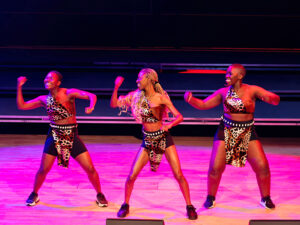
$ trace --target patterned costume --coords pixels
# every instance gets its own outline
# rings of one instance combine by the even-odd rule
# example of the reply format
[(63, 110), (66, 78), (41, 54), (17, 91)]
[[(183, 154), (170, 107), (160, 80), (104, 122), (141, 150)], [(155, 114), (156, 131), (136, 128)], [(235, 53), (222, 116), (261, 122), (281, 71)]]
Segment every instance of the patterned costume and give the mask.
[[(220, 125), (217, 132), (215, 136), (215, 140), (224, 140), (225, 142), (226, 160), (226, 164), (230, 164), (237, 167), (244, 167), (247, 159), (247, 155), (248, 147), (250, 140), (254, 140), (257, 139), (257, 135), (255, 131), (254, 124), (254, 120), (239, 122), (241, 121), (234, 121), (222, 116)], [(230, 87), (226, 96), (224, 103), (224, 108), (228, 109), (229, 113), (248, 113), (244, 104), (232, 87)]]
[[(143, 130), (143, 141), (141, 147), (145, 148), (148, 154), (150, 162), (150, 166), (152, 171), (157, 171), (157, 170), (162, 159), (162, 155), (164, 154), (166, 148), (174, 144), (172, 137), (169, 132), (167, 132), (160, 130), (154, 132), (150, 132)], [(155, 123), (160, 120), (154, 116), (153, 111), (147, 98), (145, 96), (142, 100), (140, 109), (139, 110), (139, 115), (135, 115), (136, 121), (143, 123)], [(132, 108), (136, 106), (132, 104), (138, 92), (132, 92), (125, 96), (120, 96), (118, 100), (118, 105), (121, 111), (127, 111), (128, 107)]]
[[(51, 122), (50, 126), (51, 138), (47, 137), (46, 144), (43, 152), (54, 155), (53, 151), (51, 151), (51, 146), (53, 146), (53, 141), (57, 154), (58, 165), (64, 167), (68, 167), (70, 157), (75, 135), (75, 132), (77, 135), (77, 124), (72, 124), (62, 125), (52, 124)], [(48, 95), (47, 100), (47, 106), (46, 110), (50, 121), (55, 121), (64, 119), (74, 115), (68, 111), (63, 105), (59, 103), (50, 95)]]

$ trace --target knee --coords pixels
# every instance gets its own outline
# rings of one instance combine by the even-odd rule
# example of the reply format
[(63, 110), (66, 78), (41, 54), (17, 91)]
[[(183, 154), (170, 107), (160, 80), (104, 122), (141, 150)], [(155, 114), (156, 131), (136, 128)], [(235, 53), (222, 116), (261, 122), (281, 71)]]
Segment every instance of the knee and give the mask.
[(224, 171), (225, 168), (221, 167), (210, 167), (208, 172), (209, 176), (218, 177), (216, 176), (221, 176)]
[(38, 175), (45, 176), (48, 174), (51, 168), (48, 168), (40, 167), (37, 173)]
[(256, 172), (257, 175), (265, 177), (270, 176), (270, 172), (269, 167), (267, 163), (261, 163), (258, 167), (257, 171)]
[(132, 174), (130, 174), (127, 178), (126, 182), (129, 183), (134, 183), (137, 178), (137, 176)]
[(87, 174), (92, 175), (96, 173), (97, 173), (97, 172), (94, 166), (92, 165), (91, 165), (87, 167), (86, 166), (85, 170)]
[(176, 172), (174, 174), (175, 179), (179, 182), (182, 182), (185, 178), (182, 172), (180, 171)]

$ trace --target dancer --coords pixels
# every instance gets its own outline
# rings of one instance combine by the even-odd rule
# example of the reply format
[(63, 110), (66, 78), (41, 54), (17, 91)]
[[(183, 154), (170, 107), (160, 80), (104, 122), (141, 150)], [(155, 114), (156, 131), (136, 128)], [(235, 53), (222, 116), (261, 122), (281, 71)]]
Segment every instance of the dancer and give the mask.
[(17, 103), (18, 109), (25, 110), (34, 109), (40, 107), (45, 107), (50, 121), (50, 126), (47, 138), (46, 139), (40, 167), (36, 175), (33, 190), (26, 202), (26, 206), (34, 206), (39, 201), (38, 192), (53, 164), (56, 158), (59, 166), (68, 167), (70, 155), (77, 161), (87, 174), (89, 179), (97, 193), (96, 200), (97, 204), (102, 207), (106, 207), (108, 204), (101, 190), (99, 176), (95, 169), (88, 151), (78, 135), (76, 119), (75, 104), (75, 98), (86, 99), (90, 100), (90, 106), (85, 108), (85, 112), (89, 114), (93, 112), (97, 99), (96, 95), (82, 90), (61, 88), (62, 75), (56, 71), (50, 71), (45, 78), (44, 81), (45, 88), (49, 91), (49, 95), (43, 95), (26, 102), (24, 100), (22, 91), (22, 87), (28, 79), (22, 76), (18, 78), (17, 91)]
[(246, 72), (245, 68), (240, 64), (233, 64), (227, 68), (226, 77), (225, 75), (227, 86), (216, 91), (210, 96), (203, 100), (193, 97), (192, 92), (186, 92), (184, 96), (185, 101), (197, 109), (204, 110), (210, 109), (222, 103), (224, 108), (224, 114), (221, 118), (220, 124), (214, 138), (213, 146), (208, 173), (208, 180), (207, 184), (208, 192), (207, 198), (204, 204), (205, 208), (213, 208), (215, 205), (215, 197), (218, 189), (222, 174), (225, 169), (225, 164), (229, 164), (238, 167), (244, 167), (247, 159), (255, 173), (261, 196), (261, 204), (266, 208), (271, 209), (276, 208), (270, 197), (270, 172), (268, 162), (261, 144), (255, 130), (253, 116), (255, 109), (255, 102), (257, 98), (272, 105), (278, 105), (280, 100), (279, 96), (258, 86), (245, 84), (242, 81), (245, 76)]
[[(111, 108), (121, 107), (121, 112), (130, 109), (137, 122), (143, 124), (143, 141), (140, 149), (132, 166), (131, 171), (126, 181), (125, 188), (125, 200), (117, 214), (118, 217), (125, 217), (129, 212), (129, 202), (135, 181), (140, 172), (149, 160), (150, 162), (151, 170), (155, 172), (158, 168), (163, 155), (164, 153), (172, 169), (175, 178), (179, 184), (182, 193), (187, 204), (186, 208), (188, 218), (192, 220), (197, 219), (197, 214), (191, 202), (190, 197), (189, 186), (182, 172), (177, 152), (172, 138), (168, 130), (170, 129), (178, 124), (183, 120), (182, 116), (173, 105), (167, 94), (162, 88), (158, 81), (158, 75), (153, 69), (145, 68), (139, 72), (137, 82), (138, 89), (125, 96), (120, 96), (118, 99), (118, 90), (124, 79), (123, 77), (117, 77), (115, 81), (115, 87), (111, 99)], [(168, 111), (172, 113), (175, 118), (170, 123), (163, 123), (163, 119), (167, 117)]]

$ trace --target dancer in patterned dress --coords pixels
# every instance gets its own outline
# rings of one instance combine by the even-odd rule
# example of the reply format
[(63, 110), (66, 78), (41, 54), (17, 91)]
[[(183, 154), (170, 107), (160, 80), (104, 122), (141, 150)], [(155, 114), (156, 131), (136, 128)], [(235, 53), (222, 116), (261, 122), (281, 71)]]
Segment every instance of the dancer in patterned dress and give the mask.
[[(177, 110), (173, 105), (167, 94), (162, 88), (158, 81), (158, 75), (153, 69), (145, 68), (140, 71), (136, 82), (138, 87), (136, 91), (131, 92), (127, 95), (118, 97), (118, 90), (124, 79), (123, 77), (116, 77), (115, 86), (111, 100), (111, 107), (115, 108), (119, 107), (123, 113), (130, 109), (137, 122), (143, 124), (143, 141), (125, 185), (125, 201), (122, 205), (118, 213), (118, 217), (125, 217), (129, 212), (129, 202), (135, 181), (138, 175), (149, 160), (152, 172), (157, 170), (163, 154), (165, 155), (172, 169), (175, 178), (178, 182), (186, 203), (187, 215), (189, 219), (193, 220), (197, 219), (197, 214), (191, 202), (190, 197), (189, 186), (184, 176), (183, 176), (177, 152), (172, 138), (168, 130), (180, 123), (183, 119), (182, 115)], [(163, 121), (167, 116), (169, 110), (175, 118), (172, 121), (168, 122)]]
[(59, 166), (68, 167), (70, 155), (77, 161), (87, 174), (89, 179), (97, 193), (96, 201), (99, 206), (104, 207), (108, 204), (101, 190), (99, 176), (95, 169), (88, 151), (78, 135), (75, 108), (75, 98), (86, 99), (90, 101), (90, 106), (85, 108), (85, 112), (89, 114), (93, 112), (97, 99), (96, 95), (82, 90), (61, 88), (62, 75), (56, 71), (50, 71), (45, 78), (44, 81), (45, 88), (49, 91), (49, 95), (43, 95), (25, 102), (22, 93), (22, 87), (28, 79), (25, 77), (19, 77), (17, 87), (17, 103), (18, 109), (25, 110), (34, 109), (40, 107), (45, 107), (50, 121), (50, 126), (47, 138), (45, 144), (40, 167), (36, 175), (33, 190), (26, 202), (26, 205), (33, 206), (39, 201), (38, 192), (53, 164), (56, 158)]
[(278, 105), (280, 100), (279, 96), (258, 86), (245, 84), (242, 81), (245, 76), (246, 72), (245, 68), (240, 64), (233, 64), (227, 68), (226, 77), (226, 87), (220, 89), (215, 92), (204, 100), (193, 97), (192, 92), (186, 92), (184, 97), (186, 102), (198, 109), (205, 110), (215, 107), (223, 102), (224, 113), (214, 139), (213, 147), (211, 157), (208, 174), (208, 180), (207, 184), (208, 192), (207, 198), (204, 204), (205, 208), (213, 208), (215, 205), (215, 197), (218, 189), (222, 174), (225, 169), (225, 165), (228, 164), (238, 167), (244, 167), (247, 159), (256, 174), (258, 184), (261, 196), (261, 205), (272, 210), (275, 206), (270, 197), (270, 172), (267, 159), (260, 141), (259, 141), (255, 130), (253, 116), (255, 109), (255, 102), (257, 98), (272, 105)]

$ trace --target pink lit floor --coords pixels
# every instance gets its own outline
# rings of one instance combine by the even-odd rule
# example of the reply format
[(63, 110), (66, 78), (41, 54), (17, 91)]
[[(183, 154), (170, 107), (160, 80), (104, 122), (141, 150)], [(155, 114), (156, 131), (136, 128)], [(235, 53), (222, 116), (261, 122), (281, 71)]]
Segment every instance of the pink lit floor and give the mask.
[[(164, 158), (157, 173), (150, 172), (148, 165), (144, 168), (136, 182), (131, 199), (130, 219), (163, 219), (167, 225), (199, 224), (204, 225), (248, 225), (250, 219), (275, 219), (300, 220), (300, 138), (267, 138), (262, 140), (269, 161), (272, 174), (272, 197), (277, 206), (276, 210), (266, 210), (259, 205), (260, 198), (255, 176), (249, 165), (244, 168), (227, 167), (222, 179), (217, 197), (217, 204), (215, 208), (208, 210), (201, 207), (206, 195), (206, 176), (213, 138), (195, 137), (174, 137), (184, 174), (190, 185), (192, 201), (200, 217), (195, 221), (190, 221), (186, 218), (185, 203), (167, 162)], [(1, 199), (0, 208), (0, 224), (40, 224), (44, 225), (65, 224), (71, 225), (82, 224), (98, 224), (105, 225), (106, 218), (115, 218), (120, 205), (123, 201), (124, 185), (125, 180), (141, 141), (132, 137), (108, 136), (81, 136), (89, 150), (96, 168), (100, 175), (102, 188), (110, 204), (107, 208), (99, 208), (95, 203), (95, 193), (84, 172), (75, 161), (71, 160), (69, 169), (59, 168), (55, 163), (39, 193), (41, 201), (35, 207), (27, 207), (24, 203), (31, 191), (35, 174), (38, 169), (45, 136), (41, 135), (0, 135), (0, 195)]]

